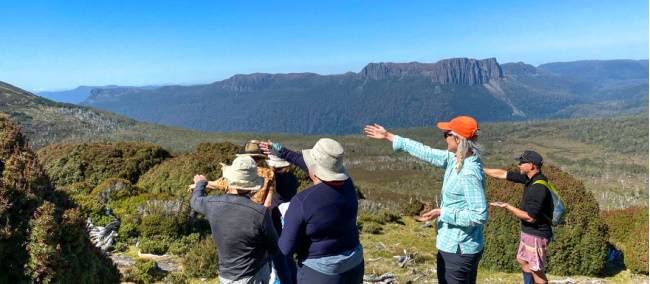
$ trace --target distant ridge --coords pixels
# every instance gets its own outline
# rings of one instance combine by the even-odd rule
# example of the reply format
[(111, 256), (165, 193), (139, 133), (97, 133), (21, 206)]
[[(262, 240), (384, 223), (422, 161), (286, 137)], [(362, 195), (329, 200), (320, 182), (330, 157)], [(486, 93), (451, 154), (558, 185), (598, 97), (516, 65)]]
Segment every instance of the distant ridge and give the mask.
[(459, 114), (471, 114), (483, 121), (495, 121), (631, 114), (647, 111), (648, 92), (647, 60), (587, 61), (545, 64), (536, 67), (522, 62), (499, 64), (496, 59), (451, 58), (432, 63), (369, 63), (357, 73), (351, 72), (334, 75), (322, 75), (311, 73), (270, 74), (264, 73), (240, 74), (210, 84), (189, 86), (164, 86), (154, 89), (96, 89), (83, 104), (128, 116), (138, 120), (205, 131), (224, 131), (279, 132), (309, 134), (328, 133), (338, 134), (355, 133), (366, 123), (372, 121), (381, 122), (390, 127), (413, 127), (429, 125), (434, 121), (446, 119)]
[(503, 79), (503, 73), (495, 58), (492, 58), (480, 60), (464, 58), (445, 59), (435, 63), (420, 63), (416, 62), (406, 63), (371, 63), (364, 67), (360, 74), (365, 77), (375, 80), (380, 80), (390, 78), (401, 78), (405, 76), (421, 76), (430, 77), (433, 83), (475, 85), (487, 83), (493, 80), (499, 80)]

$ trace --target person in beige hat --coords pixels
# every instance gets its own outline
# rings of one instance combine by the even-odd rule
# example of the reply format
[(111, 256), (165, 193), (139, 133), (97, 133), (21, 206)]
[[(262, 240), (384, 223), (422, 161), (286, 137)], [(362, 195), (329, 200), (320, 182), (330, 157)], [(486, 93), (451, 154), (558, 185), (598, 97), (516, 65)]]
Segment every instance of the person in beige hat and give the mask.
[(251, 201), (248, 196), (249, 193), (258, 191), (263, 187), (264, 179), (257, 174), (257, 164), (251, 157), (245, 156), (236, 157), (231, 165), (223, 165), (223, 177), (227, 184), (226, 194), (206, 196), (204, 191), (208, 183), (207, 179), (201, 175), (195, 175), (194, 180), (195, 185), (190, 202), (192, 209), (204, 215), (210, 224), (213, 239), (216, 245), (219, 258), (219, 273), (220, 283), (268, 283), (270, 274), (269, 257), (278, 253), (277, 241), (278, 237), (273, 225), (270, 211), (265, 207)]
[[(272, 201), (273, 203), (275, 188), (275, 182), (274, 171), (266, 165), (265, 161), (266, 157), (259, 148), (259, 140), (248, 140), (242, 147), (238, 154), (235, 155), (238, 157), (249, 157), (253, 159), (257, 165), (257, 174), (265, 180), (261, 189), (253, 193), (250, 193), (250, 197), (252, 201), (258, 204), (262, 204), (269, 208), (273, 206)], [(210, 190), (218, 190), (223, 191), (227, 190), (227, 182), (223, 176), (215, 181), (209, 181), (206, 188)], [(192, 190), (194, 185), (190, 185), (190, 190)]]
[(293, 196), (284, 218), (284, 227), (278, 244), (283, 256), (292, 257), (296, 252), (298, 263), (297, 283), (362, 283), (364, 267), (363, 252), (359, 239), (359, 233), (356, 223), (358, 202), (355, 187), (343, 164), (344, 150), (341, 144), (331, 138), (322, 138), (310, 149), (304, 150), (300, 153), (291, 151), (280, 144), (269, 141), (260, 143), (260, 148), (267, 154), (272, 154), (288, 161), (309, 174), (314, 184)]

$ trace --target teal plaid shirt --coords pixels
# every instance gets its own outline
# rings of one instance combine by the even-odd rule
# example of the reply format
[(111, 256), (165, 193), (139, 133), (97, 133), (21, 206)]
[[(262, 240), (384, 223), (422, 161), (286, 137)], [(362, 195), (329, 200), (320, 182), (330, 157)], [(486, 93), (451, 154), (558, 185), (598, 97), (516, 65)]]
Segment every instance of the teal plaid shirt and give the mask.
[(441, 195), (441, 214), (438, 219), (436, 246), (438, 250), (450, 253), (456, 253), (459, 247), (462, 254), (473, 254), (478, 253), (484, 248), (483, 225), (487, 222), (488, 214), (484, 186), (485, 179), (480, 158), (476, 156), (470, 156), (464, 160), (461, 171), (457, 172), (455, 168), (456, 163), (455, 154), (445, 150), (434, 149), (419, 142), (398, 136), (394, 136), (393, 147), (394, 151), (404, 151), (413, 156), (445, 170)]

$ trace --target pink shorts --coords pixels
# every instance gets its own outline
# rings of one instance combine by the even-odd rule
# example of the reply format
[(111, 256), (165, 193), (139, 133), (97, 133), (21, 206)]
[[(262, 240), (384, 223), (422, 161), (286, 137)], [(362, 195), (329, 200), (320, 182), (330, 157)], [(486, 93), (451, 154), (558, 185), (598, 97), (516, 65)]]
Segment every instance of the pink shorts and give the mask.
[(520, 245), (517, 254), (517, 259), (525, 261), (528, 263), (528, 267), (533, 271), (543, 271), (545, 264), (545, 256), (549, 240), (541, 237), (535, 236), (521, 232)]

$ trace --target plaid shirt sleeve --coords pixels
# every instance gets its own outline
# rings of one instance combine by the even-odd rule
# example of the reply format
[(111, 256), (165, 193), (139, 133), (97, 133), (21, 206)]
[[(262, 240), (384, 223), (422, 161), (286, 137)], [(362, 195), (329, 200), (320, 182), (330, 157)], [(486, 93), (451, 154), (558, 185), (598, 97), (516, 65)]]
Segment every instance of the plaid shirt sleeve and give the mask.
[(437, 167), (446, 168), (449, 155), (449, 151), (435, 149), (413, 140), (395, 135), (392, 146), (395, 151), (404, 151), (415, 157), (427, 162)]
[(485, 224), (487, 221), (488, 216), (486, 199), (480, 179), (472, 174), (468, 174), (458, 177), (459, 186), (462, 187), (465, 199), (467, 203), (467, 207), (461, 208), (442, 208), (439, 220), (449, 224), (461, 226), (473, 226)]

